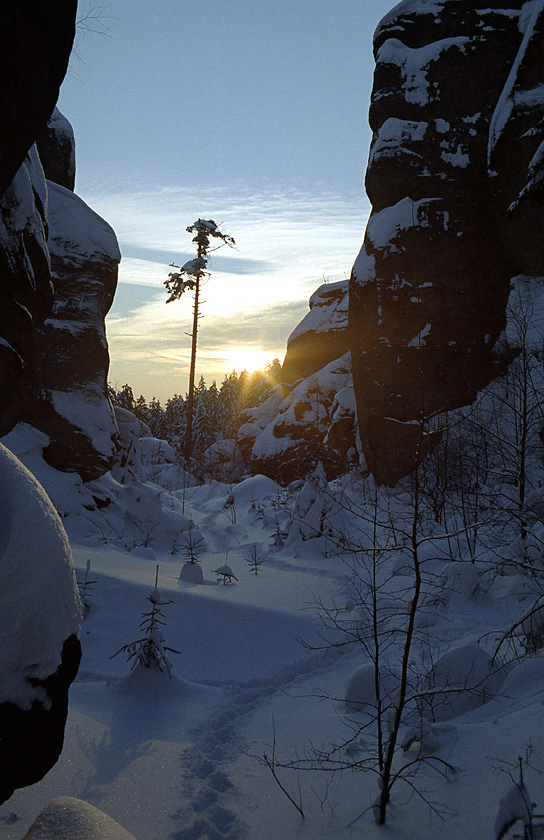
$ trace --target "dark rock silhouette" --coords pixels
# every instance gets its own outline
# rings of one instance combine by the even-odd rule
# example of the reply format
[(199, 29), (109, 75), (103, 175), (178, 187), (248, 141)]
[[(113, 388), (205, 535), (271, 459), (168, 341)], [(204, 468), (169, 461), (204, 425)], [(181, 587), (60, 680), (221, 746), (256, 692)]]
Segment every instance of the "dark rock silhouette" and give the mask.
[(522, 2), (494, 2), (483, 7), (466, 0), (443, 0), (437, 5), (408, 0), (397, 5), (382, 21), (374, 36), (376, 66), (370, 114), (373, 137), (366, 179), (367, 191), (373, 207), (361, 251), (353, 268), (350, 286), (350, 342), (360, 435), (367, 464), (379, 483), (393, 484), (413, 468), (420, 453), (425, 421), (436, 413), (471, 403), (479, 390), (502, 372), (510, 357), (496, 355), (495, 344), (503, 328), (511, 277), (520, 270), (543, 273), (542, 212), (541, 106), (534, 105), (535, 89), (542, 78), (542, 19), (525, 11), (525, 23), (519, 21)]
[(51, 0), (45, 3), (40, 0), (6, 0), (0, 7), (0, 111), (2, 118), (0, 129), (0, 195), (8, 188), (24, 160), (30, 148), (35, 142), (52, 112), (58, 98), (59, 88), (65, 75), (74, 36), (77, 0)]
[(42, 130), (37, 141), (37, 146), (40, 159), (47, 180), (73, 191), (75, 186), (76, 165), (75, 142), (74, 133), (71, 125), (56, 106), (46, 126)]
[(41, 688), (47, 698), (48, 707), (40, 702), (35, 701), (29, 709), (22, 709), (14, 703), (0, 703), (0, 803), (6, 801), (18, 788), (34, 784), (42, 779), (57, 761), (62, 750), (68, 707), (68, 690), (77, 673), (81, 657), (81, 646), (76, 636), (71, 636), (65, 642), (62, 651), (62, 661), (55, 673), (43, 680), (33, 682), (37, 687)]
[(36, 325), (44, 321), (52, 304), (53, 294), (45, 228), (46, 184), (36, 150), (32, 147), (27, 158), (0, 199), (0, 393), (2, 407), (0, 411), (0, 435), (6, 434), (21, 417), (24, 382), (36, 360)]
[[(34, 145), (54, 108), (66, 70), (75, 30), (76, 0), (8, 0), (0, 7), (0, 107), (2, 115), (0, 130), (0, 396), (0, 436), (5, 435), (22, 417), (25, 382), (36, 360), (36, 328), (48, 317), (53, 297), (46, 233), (47, 194), (43, 170)], [(64, 549), (60, 539), (58, 575), (59, 604), (50, 599), (45, 611), (35, 599), (25, 604), (21, 583), (25, 578), (28, 562), (23, 549), (16, 567), (17, 535), (11, 527), (17, 515), (24, 534), (32, 534), (33, 520), (25, 521), (26, 510), (10, 510), (9, 502), (27, 489), (30, 495), (37, 493), (37, 510), (45, 512), (48, 501), (17, 460), (1, 446), (3, 465), (1, 486), (8, 495), (1, 504), (4, 523), (0, 562), (4, 587), (3, 626), (9, 638), (3, 638), (3, 652), (18, 657), (25, 635), (15, 639), (10, 636), (9, 609), (20, 615), (33, 614), (35, 637), (48, 622), (49, 609), (60, 615), (72, 609), (72, 616), (53, 645), (55, 658), (50, 662), (51, 651), (42, 656), (24, 649), (13, 666), (15, 675), (29, 675), (26, 685), (36, 694), (29, 708), (12, 685), (13, 673), (3, 675), (3, 696), (0, 705), (0, 802), (9, 797), (15, 788), (37, 782), (56, 761), (62, 747), (69, 687), (79, 666), (80, 645), (72, 630), (77, 623), (77, 600), (67, 541)], [(48, 548), (49, 538), (63, 530), (51, 505), (43, 525), (48, 537), (35, 551)]]

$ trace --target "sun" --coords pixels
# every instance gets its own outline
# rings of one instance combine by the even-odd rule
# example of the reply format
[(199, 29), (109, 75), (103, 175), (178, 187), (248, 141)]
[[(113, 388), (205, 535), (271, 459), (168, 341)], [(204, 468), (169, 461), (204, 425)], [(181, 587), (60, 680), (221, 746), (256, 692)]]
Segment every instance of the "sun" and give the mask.
[(273, 360), (270, 351), (263, 350), (259, 348), (251, 347), (245, 347), (243, 348), (238, 348), (228, 352), (228, 360), (230, 367), (238, 373), (245, 370), (249, 373), (262, 369)]

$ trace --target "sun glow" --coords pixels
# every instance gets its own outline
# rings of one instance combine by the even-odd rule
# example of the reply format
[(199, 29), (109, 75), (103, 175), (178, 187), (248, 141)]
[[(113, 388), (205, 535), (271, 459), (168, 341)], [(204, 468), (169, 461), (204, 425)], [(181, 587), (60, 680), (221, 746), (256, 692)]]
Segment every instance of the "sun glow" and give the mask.
[(228, 359), (230, 367), (238, 373), (245, 370), (249, 373), (262, 369), (274, 359), (269, 352), (256, 347), (245, 347), (232, 350), (228, 352)]

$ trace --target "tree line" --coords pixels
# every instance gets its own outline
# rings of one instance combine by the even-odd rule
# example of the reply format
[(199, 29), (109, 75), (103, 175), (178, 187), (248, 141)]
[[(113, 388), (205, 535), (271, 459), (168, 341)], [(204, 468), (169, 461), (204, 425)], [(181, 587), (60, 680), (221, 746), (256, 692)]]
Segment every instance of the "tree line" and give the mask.
[[(235, 370), (226, 376), (219, 388), (214, 380), (208, 387), (202, 375), (194, 390), (193, 443), (193, 455), (198, 458), (216, 441), (235, 437), (242, 422), (244, 410), (258, 407), (272, 394), (280, 382), (281, 362), (275, 359), (263, 369), (250, 373), (244, 369), (239, 375)], [(181, 456), (184, 451), (187, 428), (188, 407), (189, 395), (174, 394), (163, 406), (154, 396), (148, 404), (143, 394), (136, 398), (130, 384), (124, 384), (120, 390), (108, 385), (109, 397), (112, 405), (129, 410), (146, 426), (153, 437), (167, 440)]]

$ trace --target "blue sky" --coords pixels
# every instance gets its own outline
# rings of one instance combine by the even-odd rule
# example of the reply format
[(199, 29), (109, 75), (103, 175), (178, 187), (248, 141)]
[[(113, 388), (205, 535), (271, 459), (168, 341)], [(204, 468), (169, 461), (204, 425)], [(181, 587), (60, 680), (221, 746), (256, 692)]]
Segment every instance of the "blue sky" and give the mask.
[(80, 18), (91, 12), (87, 25), (80, 26), (70, 69), (58, 105), (75, 127), (77, 159), (76, 192), (115, 227), (123, 254), (118, 295), (107, 321), (112, 384), (130, 383), (136, 392), (163, 400), (187, 388), (191, 297), (166, 306), (163, 285), (170, 262), (184, 261), (193, 251), (185, 227), (199, 217), (212, 218), (237, 241), (237, 251), (222, 250), (211, 262), (212, 276), (205, 291), (197, 370), (210, 382), (235, 369), (250, 368), (285, 354), (286, 339), (307, 310), (308, 297), (325, 278), (332, 281), (348, 276), (362, 241), (370, 206), (364, 192), (364, 175), (370, 139), (367, 117), (373, 70), (372, 35), (379, 20), (393, 5), (389, 0), (199, 0), (112, 0), (108, 3), (80, 0)]

